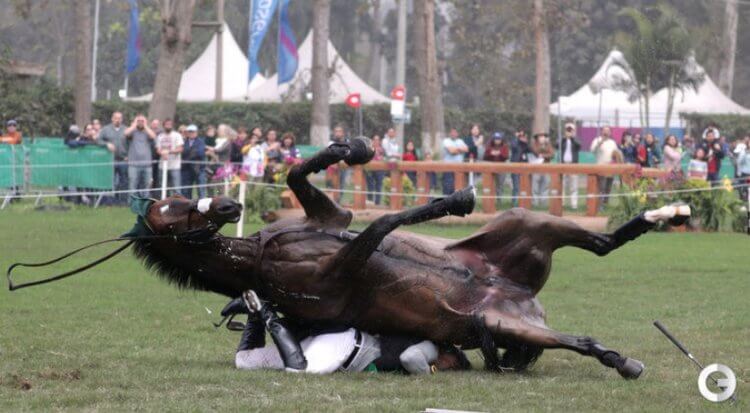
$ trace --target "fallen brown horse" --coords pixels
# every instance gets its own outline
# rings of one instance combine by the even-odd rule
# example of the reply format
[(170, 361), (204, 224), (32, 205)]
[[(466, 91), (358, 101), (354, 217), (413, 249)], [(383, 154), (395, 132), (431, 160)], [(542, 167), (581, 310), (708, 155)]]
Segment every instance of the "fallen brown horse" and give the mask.
[[(503, 212), (467, 239), (456, 241), (393, 231), (399, 226), (420, 223), (447, 215), (464, 216), (474, 208), (474, 191), (466, 189), (425, 205), (378, 218), (361, 233), (347, 232), (352, 216), (308, 182), (307, 176), (342, 160), (350, 164), (364, 164), (373, 156), (366, 140), (355, 140), (350, 144), (334, 144), (290, 171), (288, 185), (304, 207), (306, 218), (277, 221), (249, 238), (229, 238), (215, 233), (223, 224), (237, 221), (241, 206), (229, 198), (219, 197), (195, 201), (176, 196), (155, 202), (144, 212), (145, 224), (156, 237), (136, 240), (136, 253), (161, 276), (181, 287), (211, 291), (234, 298), (251, 288), (289, 317), (307, 322), (351, 326), (375, 333), (402, 334), (483, 350), (488, 368), (523, 370), (546, 349), (566, 349), (594, 357), (626, 378), (637, 378), (643, 370), (643, 364), (605, 347), (590, 337), (565, 334), (550, 329), (545, 322), (545, 312), (536, 297), (549, 277), (552, 253), (560, 247), (575, 246), (602, 256), (654, 227), (657, 220), (684, 220), (690, 209), (685, 207), (667, 207), (641, 215), (611, 234), (593, 233), (565, 219), (519, 209)], [(506, 349), (500, 358), (496, 349)]]

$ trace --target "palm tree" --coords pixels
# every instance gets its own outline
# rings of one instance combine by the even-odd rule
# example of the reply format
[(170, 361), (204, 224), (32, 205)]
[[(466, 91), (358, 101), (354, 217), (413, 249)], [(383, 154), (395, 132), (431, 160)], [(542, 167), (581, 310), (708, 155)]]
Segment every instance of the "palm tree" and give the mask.
[(637, 91), (633, 96), (637, 97), (644, 110), (645, 126), (650, 130), (650, 101), (653, 91), (666, 86), (668, 93), (665, 124), (665, 136), (669, 128), (676, 91), (688, 88), (697, 89), (705, 76), (687, 67), (691, 56), (690, 37), (684, 24), (673, 8), (661, 3), (652, 9), (656, 17), (651, 18), (637, 9), (629, 7), (622, 9), (618, 15), (629, 17), (636, 25), (635, 33), (621, 33), (618, 37), (618, 42), (622, 45), (625, 57), (629, 63), (628, 67), (618, 62), (613, 63), (622, 67), (631, 75)]

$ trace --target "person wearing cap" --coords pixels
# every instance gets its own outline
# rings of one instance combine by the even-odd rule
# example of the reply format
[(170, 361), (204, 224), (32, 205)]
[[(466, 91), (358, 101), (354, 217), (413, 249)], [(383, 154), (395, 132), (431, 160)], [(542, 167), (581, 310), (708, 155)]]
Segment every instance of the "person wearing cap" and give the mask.
[[(517, 163), (528, 163), (528, 156), (530, 149), (527, 136), (523, 128), (518, 128), (515, 134), (515, 138), (511, 143), (511, 149), (510, 162)], [(518, 206), (518, 195), (520, 191), (520, 174), (511, 174), (512, 188), (512, 206)]]
[(198, 138), (198, 127), (191, 123), (186, 129), (186, 135), (183, 146), (182, 153), (181, 176), (182, 194), (187, 198), (192, 198), (193, 188), (190, 186), (198, 184), (198, 197), (202, 198), (206, 197), (206, 190), (205, 186), (206, 182), (205, 166), (206, 156), (206, 145), (202, 138)]
[[(504, 139), (504, 134), (501, 132), (494, 132), (491, 138), (487, 143), (484, 152), (483, 161), (504, 163), (510, 158), (510, 149)], [(506, 175), (503, 173), (495, 174), (495, 195), (501, 197), (503, 193), (503, 188), (505, 183)]]
[[(564, 164), (575, 164), (579, 163), (579, 156), (581, 145), (576, 136), (576, 127), (574, 123), (570, 122), (565, 124), (563, 140), (560, 148), (561, 152), (561, 162)], [(563, 195), (568, 197), (570, 207), (573, 209), (578, 209), (578, 175), (572, 174), (565, 174), (563, 177)]]
[(6, 130), (4, 134), (0, 138), (0, 143), (11, 144), (21, 144), (22, 140), (21, 132), (17, 128), (17, 122), (12, 119), (7, 121), (6, 126)]

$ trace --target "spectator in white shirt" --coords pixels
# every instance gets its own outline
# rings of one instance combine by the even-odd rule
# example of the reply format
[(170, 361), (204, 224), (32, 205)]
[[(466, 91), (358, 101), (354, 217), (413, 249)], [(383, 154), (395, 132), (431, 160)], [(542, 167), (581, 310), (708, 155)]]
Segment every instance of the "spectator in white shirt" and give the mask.
[[(611, 135), (611, 129), (606, 126), (601, 129), (601, 135), (593, 140), (591, 147), (591, 152), (593, 152), (596, 158), (597, 165), (607, 165), (612, 163), (616, 152), (618, 152), (618, 147)], [(598, 176), (598, 187), (599, 193), (603, 195), (602, 199), (601, 208), (608, 204), (608, 195), (610, 194), (613, 180), (613, 177), (609, 176)]]
[(161, 177), (163, 174), (163, 169), (166, 165), (168, 181), (167, 187), (174, 188), (170, 193), (180, 193), (179, 187), (181, 186), (181, 155), (183, 150), (184, 142), (183, 137), (177, 132), (173, 130), (173, 121), (170, 119), (165, 119), (162, 125), (164, 130), (157, 136), (156, 143), (157, 151), (160, 157), (159, 168)]
[[(570, 122), (565, 125), (564, 136), (561, 144), (562, 156), (562, 163), (567, 164), (575, 164), (579, 163), (579, 154), (581, 145), (576, 136), (576, 125)], [(569, 202), (572, 209), (578, 209), (578, 175), (572, 174), (567, 174), (563, 176), (563, 194), (569, 196)]]
[[(442, 142), (443, 156), (443, 161), (453, 163), (462, 163), (464, 158), (464, 154), (468, 152), (468, 148), (464, 141), (459, 136), (458, 132), (455, 128), (451, 128), (449, 137), (444, 138)], [(442, 179), (443, 193), (445, 195), (451, 195), (455, 190), (455, 176), (453, 172), (445, 172)]]
[(397, 141), (396, 133), (395, 129), (393, 127), (389, 128), (381, 142), (385, 157), (385, 160), (393, 162), (401, 160), (401, 151)]

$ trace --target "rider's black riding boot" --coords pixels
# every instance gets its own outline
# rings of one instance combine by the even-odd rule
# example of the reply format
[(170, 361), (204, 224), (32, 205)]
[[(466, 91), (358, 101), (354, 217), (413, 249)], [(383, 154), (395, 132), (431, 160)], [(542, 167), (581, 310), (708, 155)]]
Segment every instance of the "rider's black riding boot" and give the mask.
[(242, 336), (237, 351), (249, 350), (264, 347), (265, 345), (265, 327), (263, 321), (256, 316), (250, 315), (243, 331)]
[(301, 346), (290, 330), (283, 324), (277, 314), (273, 311), (268, 303), (263, 303), (258, 312), (278, 349), (285, 367), (287, 370), (298, 371), (304, 371), (307, 366), (307, 361), (303, 353)]

